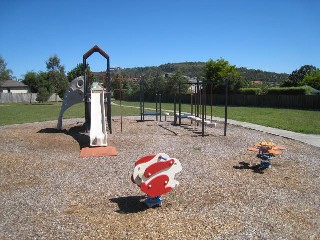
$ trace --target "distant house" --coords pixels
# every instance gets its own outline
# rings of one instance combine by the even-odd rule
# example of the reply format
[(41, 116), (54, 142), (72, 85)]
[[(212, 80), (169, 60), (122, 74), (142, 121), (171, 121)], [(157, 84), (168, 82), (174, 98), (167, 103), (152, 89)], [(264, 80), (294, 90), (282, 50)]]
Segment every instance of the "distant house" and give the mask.
[(28, 93), (29, 91), (29, 87), (21, 82), (16, 81), (12, 80), (7, 80), (5, 81), (1, 81), (0, 84), (0, 92), (7, 93)]
[(264, 83), (261, 81), (250, 81), (254, 84), (262, 85)]

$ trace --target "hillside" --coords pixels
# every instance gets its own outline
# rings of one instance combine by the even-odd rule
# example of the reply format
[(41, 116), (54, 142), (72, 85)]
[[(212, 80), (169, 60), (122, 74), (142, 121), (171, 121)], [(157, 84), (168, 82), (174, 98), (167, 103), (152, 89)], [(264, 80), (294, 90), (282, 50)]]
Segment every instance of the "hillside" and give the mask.
[[(163, 64), (159, 66), (140, 67), (130, 68), (126, 68), (122, 69), (118, 73), (125, 77), (135, 77), (143, 75), (154, 75), (168, 73), (173, 73), (179, 71), (184, 75), (192, 78), (201, 77), (203, 73), (205, 62), (182, 62), (180, 63), (171, 63)], [(281, 73), (269, 72), (260, 70), (252, 69), (248, 69), (244, 67), (236, 68), (241, 74), (244, 78), (250, 81), (260, 81), (266, 84), (274, 85), (278, 85), (282, 82), (288, 78), (289, 74)]]

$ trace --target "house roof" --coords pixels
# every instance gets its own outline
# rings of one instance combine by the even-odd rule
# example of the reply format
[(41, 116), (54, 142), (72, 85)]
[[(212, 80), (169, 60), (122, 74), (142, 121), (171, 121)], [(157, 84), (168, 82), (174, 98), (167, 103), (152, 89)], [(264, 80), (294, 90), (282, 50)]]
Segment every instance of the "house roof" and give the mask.
[(6, 87), (28, 87), (28, 86), (21, 82), (16, 81), (12, 80), (7, 80), (5, 81), (0, 81), (0, 87), (3, 87), (1, 88)]

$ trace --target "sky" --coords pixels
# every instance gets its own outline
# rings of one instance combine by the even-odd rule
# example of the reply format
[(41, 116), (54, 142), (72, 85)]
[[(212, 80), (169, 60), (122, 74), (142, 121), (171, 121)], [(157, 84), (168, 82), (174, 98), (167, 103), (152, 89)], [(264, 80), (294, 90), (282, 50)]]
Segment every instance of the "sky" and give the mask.
[[(312, 65), (320, 68), (320, 0), (212, 0), (118, 0), (114, 1), (106, 0), (57, 0), (53, 1), (41, 0), (0, 0), (0, 54), (7, 64), (7, 68), (12, 70), (14, 76), (21, 80), (28, 71), (46, 71), (46, 61), (56, 53), (67, 72), (76, 67), (77, 63), (82, 63), (82, 55), (96, 44), (110, 56), (110, 65), (125, 68), (151, 66), (156, 66), (167, 63), (207, 61), (211, 59), (216, 60), (222, 58), (228, 61), (231, 65), (281, 73), (290, 73), (304, 65)], [(93, 71), (106, 71), (106, 60), (96, 52), (87, 60)]]

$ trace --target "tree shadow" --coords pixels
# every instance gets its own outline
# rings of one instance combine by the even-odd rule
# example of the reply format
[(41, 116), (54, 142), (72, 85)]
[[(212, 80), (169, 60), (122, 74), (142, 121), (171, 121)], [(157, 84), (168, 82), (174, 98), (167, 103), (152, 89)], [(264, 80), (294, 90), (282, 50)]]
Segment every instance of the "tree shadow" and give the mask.
[(108, 199), (112, 202), (118, 204), (118, 208), (119, 208), (116, 212), (123, 214), (136, 213), (144, 211), (148, 209), (148, 208), (145, 203), (144, 203), (140, 200), (145, 199), (145, 196), (130, 196), (126, 197), (121, 197)]
[(238, 169), (249, 169), (253, 171), (255, 173), (263, 174), (265, 169), (267, 169), (267, 167), (263, 166), (262, 166), (259, 164), (250, 166), (250, 164), (246, 162), (239, 162), (239, 166), (233, 166), (233, 168)]
[(72, 127), (68, 130), (60, 130), (56, 128), (45, 128), (38, 131), (38, 133), (52, 133), (50, 134), (57, 133), (63, 133), (72, 137), (77, 141), (81, 149), (85, 147), (89, 147), (90, 145), (90, 138), (86, 130), (85, 124), (80, 126), (76, 126)]

